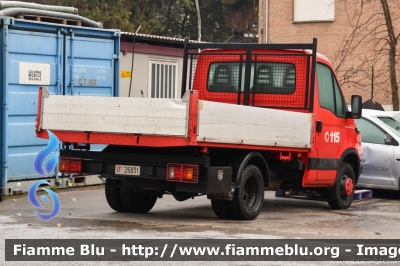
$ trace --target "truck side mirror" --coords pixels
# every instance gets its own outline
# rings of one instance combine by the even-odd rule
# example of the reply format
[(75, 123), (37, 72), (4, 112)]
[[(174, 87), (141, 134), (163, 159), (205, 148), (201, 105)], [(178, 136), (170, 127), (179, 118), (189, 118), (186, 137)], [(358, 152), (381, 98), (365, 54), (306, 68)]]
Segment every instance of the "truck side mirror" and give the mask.
[(346, 117), (349, 118), (357, 119), (361, 118), (362, 112), (362, 97), (359, 95), (352, 95), (351, 100), (351, 112), (347, 112)]

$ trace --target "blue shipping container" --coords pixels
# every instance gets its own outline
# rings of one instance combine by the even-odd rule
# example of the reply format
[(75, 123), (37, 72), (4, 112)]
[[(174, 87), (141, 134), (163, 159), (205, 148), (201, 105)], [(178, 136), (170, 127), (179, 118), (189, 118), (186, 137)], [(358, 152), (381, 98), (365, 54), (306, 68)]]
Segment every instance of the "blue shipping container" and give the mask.
[(47, 145), (47, 140), (36, 138), (35, 129), (35, 121), (37, 113), (38, 86), (47, 86), (51, 94), (80, 95), (118, 96), (119, 80), (119, 65), (120, 31), (89, 28), (21, 20), (7, 17), (0, 17), (0, 46), (2, 50), (0, 54), (0, 84), (1, 88), (0, 101), (3, 105), (0, 112), (1, 129), (0, 133), (1, 149), (0, 158), (2, 165), (0, 172), (0, 195), (4, 195), (8, 181), (32, 179), (41, 177), (33, 169), (33, 162), (36, 155), (41, 149)]

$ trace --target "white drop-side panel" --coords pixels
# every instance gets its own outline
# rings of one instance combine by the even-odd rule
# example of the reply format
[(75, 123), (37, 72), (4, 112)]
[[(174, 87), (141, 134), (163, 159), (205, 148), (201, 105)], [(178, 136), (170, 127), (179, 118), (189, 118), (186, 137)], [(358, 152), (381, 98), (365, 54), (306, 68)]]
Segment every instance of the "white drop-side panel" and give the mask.
[(197, 140), (209, 142), (272, 146), (306, 148), (311, 146), (312, 115), (310, 114), (264, 108), (253, 107), (221, 103), (205, 101), (199, 101), (199, 122), (198, 127), (199, 131)]
[(135, 98), (83, 96), (63, 96), (51, 95), (47, 98), (43, 98), (44, 101), (42, 113), (42, 128), (50, 130), (73, 131), (105, 132), (110, 133), (127, 133), (178, 136), (186, 136), (186, 107), (187, 103), (181, 100), (167, 99)]

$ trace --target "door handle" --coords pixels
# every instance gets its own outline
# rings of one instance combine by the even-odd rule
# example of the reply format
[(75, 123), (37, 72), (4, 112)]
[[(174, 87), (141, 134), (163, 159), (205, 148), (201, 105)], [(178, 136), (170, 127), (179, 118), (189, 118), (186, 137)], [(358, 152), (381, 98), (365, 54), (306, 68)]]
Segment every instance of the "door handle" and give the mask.
[(322, 121), (318, 120), (317, 122), (316, 120), (316, 131), (317, 133), (322, 132)]

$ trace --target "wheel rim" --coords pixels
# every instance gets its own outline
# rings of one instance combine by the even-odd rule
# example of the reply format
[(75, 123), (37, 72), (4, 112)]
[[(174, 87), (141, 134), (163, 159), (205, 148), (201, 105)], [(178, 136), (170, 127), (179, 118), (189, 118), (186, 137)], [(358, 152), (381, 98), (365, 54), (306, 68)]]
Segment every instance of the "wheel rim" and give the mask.
[(341, 191), (342, 197), (346, 198), (350, 196), (353, 192), (354, 188), (354, 183), (352, 179), (347, 175), (345, 175), (342, 177), (341, 184)]
[(250, 176), (246, 181), (243, 188), (243, 194), (242, 192), (243, 197), (242, 197), (244, 205), (246, 208), (251, 209), (256, 205), (259, 192), (258, 194), (258, 192), (256, 179), (254, 177)]

